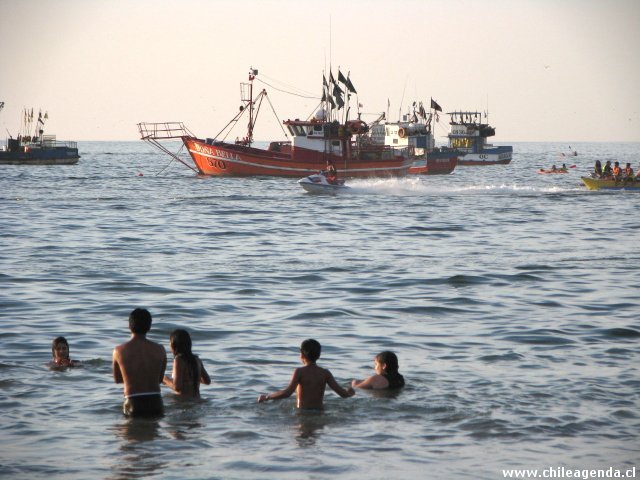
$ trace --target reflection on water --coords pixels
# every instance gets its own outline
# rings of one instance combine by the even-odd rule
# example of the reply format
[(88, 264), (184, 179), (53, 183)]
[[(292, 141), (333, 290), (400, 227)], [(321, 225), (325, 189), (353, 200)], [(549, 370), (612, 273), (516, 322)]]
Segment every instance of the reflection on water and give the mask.
[(121, 441), (120, 448), (121, 454), (116, 458), (111, 467), (113, 472), (112, 479), (146, 478), (160, 473), (166, 464), (165, 456), (154, 454), (147, 449), (144, 444), (160, 439), (160, 420), (153, 418), (127, 418), (114, 425), (113, 430)]
[(296, 436), (296, 441), (299, 446), (303, 447), (314, 446), (319, 437), (319, 433), (330, 421), (323, 411), (297, 411), (294, 417), (296, 424), (297, 433)]

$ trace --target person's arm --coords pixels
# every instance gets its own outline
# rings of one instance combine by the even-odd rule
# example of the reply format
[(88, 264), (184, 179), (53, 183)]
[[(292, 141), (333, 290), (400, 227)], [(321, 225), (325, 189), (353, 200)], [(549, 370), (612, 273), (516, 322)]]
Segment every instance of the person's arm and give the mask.
[(288, 386), (284, 389), (274, 393), (270, 394), (263, 394), (259, 396), (258, 401), (260, 403), (270, 400), (275, 400), (290, 397), (296, 389), (298, 385), (300, 380), (299, 369), (295, 369), (293, 373), (292, 377)]
[(211, 384), (211, 380), (209, 375), (200, 359), (198, 359), (198, 360), (200, 364), (201, 371), (200, 382), (206, 385), (210, 385)]
[(369, 389), (382, 389), (388, 387), (388, 381), (381, 375), (376, 374), (369, 377), (363, 380), (352, 380), (352, 388)]
[(346, 398), (354, 395), (355, 393), (354, 389), (351, 386), (346, 389), (339, 385), (329, 370), (326, 370), (327, 378), (327, 384), (339, 395), (343, 398)]
[(159, 383), (162, 384), (164, 383), (166, 367), (167, 365), (167, 358), (165, 349), (161, 346), (158, 346), (162, 349), (162, 363), (159, 380)]
[(112, 368), (113, 376), (115, 383), (123, 383), (123, 377), (118, 360), (118, 354), (117, 349), (113, 349), (112, 362)]
[(167, 376), (163, 374), (163, 379), (162, 383), (174, 390), (176, 393), (180, 394), (183, 388), (184, 381), (184, 377), (183, 373), (184, 369), (183, 359), (179, 356), (174, 358), (172, 377)]

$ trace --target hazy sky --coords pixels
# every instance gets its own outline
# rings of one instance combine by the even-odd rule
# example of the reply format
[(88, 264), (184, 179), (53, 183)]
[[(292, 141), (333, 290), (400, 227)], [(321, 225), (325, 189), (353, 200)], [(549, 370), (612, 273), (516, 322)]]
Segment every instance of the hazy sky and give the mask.
[[(309, 96), (321, 94), (322, 72), (330, 66), (350, 74), (368, 122), (391, 103), (391, 118), (397, 120), (399, 105), (433, 97), (446, 110), (489, 110), (489, 121), (497, 130), (494, 143), (513, 141), (640, 141), (640, 3), (636, 0), (348, 0), (315, 2), (302, 0), (139, 0), (0, 0), (0, 100), (6, 103), (0, 114), (1, 136), (18, 133), (23, 106), (50, 113), (45, 131), (63, 140), (136, 140), (138, 122), (183, 121), (197, 136), (215, 136), (237, 111), (240, 104), (239, 82), (246, 81), (249, 67), (259, 68), (258, 79), (285, 90)], [(258, 88), (266, 87), (279, 119), (308, 117), (318, 103), (312, 99), (286, 94), (257, 82)], [(255, 134), (257, 140), (284, 138), (280, 127), (268, 108), (262, 110)], [(444, 117), (436, 130), (439, 142), (446, 133), (448, 118)]]

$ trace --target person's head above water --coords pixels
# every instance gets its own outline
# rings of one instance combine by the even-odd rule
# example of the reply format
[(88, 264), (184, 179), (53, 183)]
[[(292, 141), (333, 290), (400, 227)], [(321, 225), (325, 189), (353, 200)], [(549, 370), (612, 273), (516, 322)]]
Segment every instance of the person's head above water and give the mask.
[(146, 334), (150, 330), (152, 322), (152, 317), (148, 310), (140, 308), (137, 308), (131, 312), (129, 316), (129, 328), (132, 333), (141, 334)]
[(399, 364), (398, 359), (395, 353), (391, 351), (383, 351), (376, 356), (376, 359), (383, 368), (384, 373), (397, 373), (399, 369)]
[(321, 346), (319, 342), (314, 339), (308, 339), (303, 341), (300, 347), (300, 351), (304, 358), (311, 362), (316, 362), (319, 358), (321, 354)]
[(58, 361), (59, 360), (69, 360), (69, 346), (68, 342), (65, 337), (60, 336), (55, 338), (52, 342), (52, 353), (54, 360)]
[(186, 330), (182, 329), (175, 329), (170, 336), (170, 345), (172, 350), (174, 354), (183, 354), (190, 355), (192, 352), (192, 341), (190, 335)]

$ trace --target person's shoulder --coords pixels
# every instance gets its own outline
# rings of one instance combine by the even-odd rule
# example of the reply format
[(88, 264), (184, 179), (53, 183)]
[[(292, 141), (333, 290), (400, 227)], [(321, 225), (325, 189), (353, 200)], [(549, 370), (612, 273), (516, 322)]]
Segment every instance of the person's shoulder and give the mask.
[(327, 378), (331, 378), (333, 376), (330, 370), (326, 368), (322, 367), (316, 365), (318, 374), (320, 374)]

